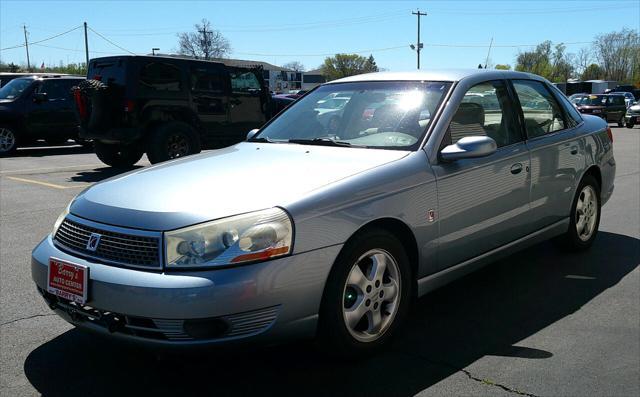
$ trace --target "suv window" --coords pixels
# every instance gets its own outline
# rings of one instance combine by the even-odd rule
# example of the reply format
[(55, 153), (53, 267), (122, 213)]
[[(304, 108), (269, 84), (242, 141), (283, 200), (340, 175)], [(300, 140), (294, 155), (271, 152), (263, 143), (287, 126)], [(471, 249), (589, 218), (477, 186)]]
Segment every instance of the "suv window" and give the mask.
[(561, 130), (566, 128), (566, 124), (559, 104), (544, 84), (538, 81), (530, 80), (514, 80), (513, 85), (519, 100), (522, 108), (527, 135), (530, 139)]
[(515, 123), (513, 117), (513, 106), (510, 100), (507, 88), (503, 81), (490, 81), (475, 85), (467, 91), (449, 125), (450, 143), (455, 144), (459, 139), (469, 136), (488, 136), (495, 140), (498, 148), (522, 141), (520, 130)]
[(613, 95), (609, 97), (609, 102), (611, 105), (615, 105), (620, 106), (625, 105), (624, 96), (618, 95)]
[(64, 100), (70, 98), (71, 94), (71, 88), (79, 82), (74, 80), (60, 79), (51, 79), (49, 80), (45, 80), (36, 88), (35, 93), (47, 93), (47, 100)]
[(261, 88), (259, 81), (253, 72), (230, 71), (231, 79), (231, 87), (233, 93), (252, 93), (259, 92)]
[(181, 90), (181, 70), (176, 66), (165, 63), (152, 62), (143, 66), (140, 72), (140, 84), (150, 90), (159, 91), (168, 91), (175, 92)]
[(225, 89), (225, 78), (222, 70), (217, 70), (210, 68), (194, 68), (191, 69), (191, 90), (196, 91), (216, 93), (224, 93)]

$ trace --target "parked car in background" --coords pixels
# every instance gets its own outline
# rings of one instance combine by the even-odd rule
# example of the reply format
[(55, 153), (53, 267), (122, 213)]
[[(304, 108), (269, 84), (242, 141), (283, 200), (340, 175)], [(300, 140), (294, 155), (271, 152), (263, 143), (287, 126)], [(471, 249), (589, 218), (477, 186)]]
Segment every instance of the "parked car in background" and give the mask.
[(619, 127), (623, 127), (626, 108), (624, 97), (620, 95), (604, 94), (599, 94), (595, 95), (591, 94), (581, 98), (576, 105), (578, 110), (582, 113), (596, 115), (603, 118), (608, 122), (613, 122), (617, 123)]
[(118, 56), (92, 59), (89, 64), (88, 75), (89, 80), (77, 90), (76, 100), (81, 120), (81, 136), (87, 139), (93, 139), (96, 153), (100, 160), (111, 166), (130, 166), (139, 160), (146, 151), (150, 163), (155, 163), (200, 152), (202, 146), (223, 147), (241, 141), (249, 129), (259, 127), (273, 115), (275, 111), (270, 95), (264, 84), (261, 70), (228, 66), (223, 63), (165, 56)]
[[(16, 78), (34, 76), (49, 76), (53, 73), (31, 72), (18, 72), (14, 73), (8, 72), (0, 72), (0, 88), (5, 85), (10, 81)], [(67, 76), (69, 74), (63, 74), (55, 73), (55, 75), (63, 76)]]
[(78, 128), (79, 124), (76, 114), (71, 89), (84, 81), (84, 77), (75, 76), (49, 75), (33, 76), (14, 78), (0, 89), (0, 155), (7, 155), (14, 152), (18, 147), (31, 143), (39, 139), (43, 139), (49, 144), (54, 145), (64, 143), (70, 138), (84, 143), (78, 136)]
[(613, 92), (609, 94), (612, 95), (619, 95), (624, 97), (625, 99), (625, 105), (627, 108), (632, 105), (635, 101), (635, 99), (634, 95), (630, 92)]
[[(406, 317), (411, 300), (508, 254), (553, 237), (570, 250), (587, 250), (596, 239), (602, 206), (611, 198), (616, 170), (611, 131), (601, 118), (578, 113), (564, 95), (543, 78), (525, 72), (474, 70), (464, 71), (361, 74), (328, 83), (301, 98), (259, 130), (249, 132), (246, 142), (96, 183), (78, 195), (60, 215), (52, 231), (32, 252), (31, 275), (48, 306), (73, 325), (114, 338), (155, 346), (194, 347), (253, 340), (267, 342), (316, 335), (325, 350), (348, 356), (372, 352), (386, 345)], [(319, 123), (318, 101), (352, 91), (336, 132)], [(375, 109), (371, 118), (365, 118), (365, 109)]]
[(288, 106), (295, 101), (295, 99), (288, 96), (280, 95), (272, 95), (272, 100), (273, 104), (274, 114), (277, 114)]
[(582, 98), (591, 94), (583, 93), (577, 93), (572, 95), (568, 97), (568, 98), (572, 104), (578, 104)]
[(640, 124), (640, 103), (636, 102), (628, 108), (625, 115), (625, 124), (627, 128), (633, 128), (636, 124)]

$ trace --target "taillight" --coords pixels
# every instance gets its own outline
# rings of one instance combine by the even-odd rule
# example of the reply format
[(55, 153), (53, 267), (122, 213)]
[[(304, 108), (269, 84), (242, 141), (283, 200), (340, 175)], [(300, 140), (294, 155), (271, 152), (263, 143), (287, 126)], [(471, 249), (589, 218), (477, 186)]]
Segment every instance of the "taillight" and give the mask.
[(613, 142), (613, 138), (612, 131), (610, 127), (607, 127), (607, 134), (609, 139), (612, 144)]
[(132, 112), (134, 109), (134, 101), (132, 100), (125, 100), (124, 105), (124, 112)]

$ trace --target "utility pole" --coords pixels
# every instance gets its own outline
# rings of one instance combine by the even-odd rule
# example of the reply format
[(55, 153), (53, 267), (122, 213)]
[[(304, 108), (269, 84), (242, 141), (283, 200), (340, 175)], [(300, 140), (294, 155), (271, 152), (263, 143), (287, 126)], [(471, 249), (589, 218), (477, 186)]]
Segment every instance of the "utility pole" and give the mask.
[(417, 57), (417, 69), (420, 69), (420, 52), (423, 47), (423, 45), (420, 41), (420, 20), (421, 16), (426, 16), (427, 14), (426, 12), (422, 13), (418, 8), (417, 12), (412, 12), (412, 14), (417, 16), (418, 20), (417, 29), (417, 43), (415, 49), (416, 49)]
[(88, 71), (89, 65), (89, 56), (88, 39), (87, 28), (87, 24), (88, 23), (84, 22), (84, 31), (85, 47), (86, 65), (85, 65)]
[(206, 26), (203, 26), (202, 30), (197, 31), (199, 32), (203, 35), (203, 39), (202, 40), (201, 45), (204, 55), (204, 57), (207, 61), (210, 57), (210, 55), (209, 51), (210, 47), (209, 40), (209, 33), (213, 33), (212, 31), (208, 31), (206, 30)]
[(26, 51), (27, 61), (27, 71), (30, 71), (30, 60), (29, 55), (28, 40), (27, 38), (28, 36), (26, 28), (26, 25), (23, 25), (25, 42)]
[(490, 53), (492, 46), (493, 41), (493, 37), (492, 36), (490, 43), (490, 44), (487, 55), (485, 62), (484, 69), (488, 68), (487, 67), (488, 61), (490, 54)]
[(152, 55), (155, 56), (156, 54), (155, 52), (160, 50), (160, 48), (154, 47), (156, 48), (152, 48)]

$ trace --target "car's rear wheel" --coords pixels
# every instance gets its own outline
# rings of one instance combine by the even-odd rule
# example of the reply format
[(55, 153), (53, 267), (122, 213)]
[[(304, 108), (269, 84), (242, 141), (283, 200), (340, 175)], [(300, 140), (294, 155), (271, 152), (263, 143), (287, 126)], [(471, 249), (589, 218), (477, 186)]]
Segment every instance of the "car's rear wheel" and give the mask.
[(633, 123), (635, 122), (630, 121), (626, 123), (626, 127), (629, 128), (633, 128), (635, 124)]
[(94, 146), (95, 153), (102, 162), (110, 166), (122, 168), (130, 167), (140, 160), (144, 153), (141, 143), (125, 145), (121, 144), (111, 144), (95, 141)]
[(622, 128), (623, 127), (625, 126), (624, 113), (620, 118), (617, 123), (618, 127)]
[(387, 343), (403, 320), (407, 312), (411, 295), (412, 283), (409, 261), (402, 244), (395, 236), (381, 229), (372, 229), (357, 236), (345, 246), (335, 263), (326, 285), (321, 306), (318, 339), (324, 350), (342, 356), (349, 356), (367, 354), (379, 349)]
[(18, 146), (18, 137), (14, 129), (7, 126), (0, 126), (0, 156), (5, 156), (9, 155), (13, 153), (17, 150)]
[(192, 127), (185, 123), (176, 121), (163, 124), (158, 127), (149, 138), (147, 148), (147, 153), (149, 160), (153, 164), (197, 153), (201, 151), (200, 141)]
[(599, 225), (601, 208), (600, 197), (600, 187), (596, 179), (591, 175), (585, 175), (579, 185), (572, 205), (570, 217), (570, 223), (568, 231), (557, 239), (563, 248), (575, 251), (588, 249), (593, 243), (597, 234)]

